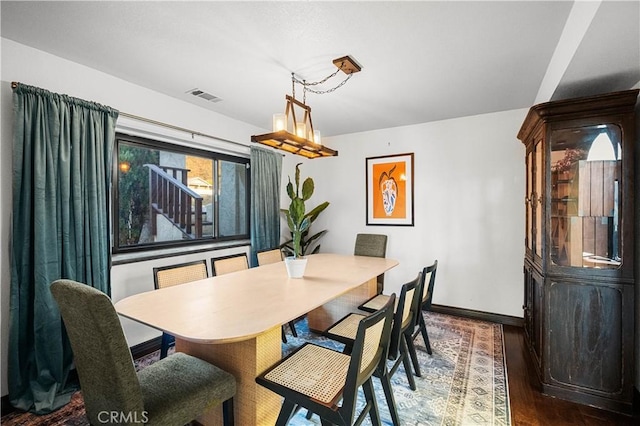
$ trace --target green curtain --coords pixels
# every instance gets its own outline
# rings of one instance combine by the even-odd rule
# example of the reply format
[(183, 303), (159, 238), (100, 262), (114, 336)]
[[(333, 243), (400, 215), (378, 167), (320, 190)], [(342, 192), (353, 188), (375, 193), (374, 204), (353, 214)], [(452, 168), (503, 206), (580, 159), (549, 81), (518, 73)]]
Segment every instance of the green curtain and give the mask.
[(66, 404), (75, 388), (68, 377), (72, 362), (72, 354), (58, 309), (49, 290), (50, 284), (59, 277), (84, 282), (110, 295), (108, 196), (112, 155), (118, 110), (18, 83), (14, 90), (13, 205), (11, 255), (11, 284), (8, 382), (10, 403), (15, 407), (39, 414), (48, 413)]
[(280, 242), (280, 191), (282, 164), (282, 155), (267, 149), (252, 146), (250, 162), (251, 170), (251, 230), (252, 264), (257, 265), (256, 252), (261, 250), (279, 246)]

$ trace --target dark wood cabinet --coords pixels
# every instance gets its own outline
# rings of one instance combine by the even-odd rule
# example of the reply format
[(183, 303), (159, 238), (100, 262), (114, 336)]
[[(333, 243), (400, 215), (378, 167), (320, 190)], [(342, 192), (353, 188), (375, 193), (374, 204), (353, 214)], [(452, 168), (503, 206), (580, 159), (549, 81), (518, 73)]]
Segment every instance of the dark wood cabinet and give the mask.
[(526, 146), (526, 220), (524, 274), (524, 319), (526, 340), (544, 393), (577, 402), (617, 411), (631, 412), (634, 369), (634, 194), (635, 140), (634, 112), (638, 89), (590, 97), (544, 103), (531, 108), (517, 136)]

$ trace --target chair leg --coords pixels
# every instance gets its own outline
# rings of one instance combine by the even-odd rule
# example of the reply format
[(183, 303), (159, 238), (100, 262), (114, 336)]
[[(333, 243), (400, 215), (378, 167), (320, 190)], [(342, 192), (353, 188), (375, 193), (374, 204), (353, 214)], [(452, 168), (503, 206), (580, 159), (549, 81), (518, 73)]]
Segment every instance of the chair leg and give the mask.
[(294, 337), (298, 337), (297, 331), (296, 330), (294, 321), (291, 321), (288, 323), (292, 334)]
[(161, 342), (160, 355), (160, 359), (162, 359), (166, 357), (168, 353), (168, 349), (170, 344), (171, 339), (171, 335), (168, 334), (163, 332)]
[(223, 420), (223, 426), (234, 426), (234, 410), (233, 397), (223, 402), (222, 406)]
[(419, 364), (415, 347), (413, 340), (410, 334), (405, 334), (404, 337), (406, 339), (407, 345), (411, 359), (413, 364), (414, 372), (417, 377), (421, 377), (421, 373)]
[(424, 318), (424, 314), (421, 310), (419, 317), (419, 325), (422, 336), (425, 343), (426, 350), (429, 355), (432, 355), (432, 351), (426, 327), (426, 323)]
[(293, 415), (297, 405), (290, 401), (285, 398), (278, 417), (276, 422), (276, 426), (286, 426)]
[(366, 400), (372, 405), (369, 411), (369, 415), (373, 426), (381, 426), (381, 422), (377, 402), (374, 391), (373, 383), (371, 377), (362, 385)]
[(400, 426), (400, 422), (396, 404), (391, 385), (390, 377), (387, 371), (385, 374), (381, 375), (380, 379), (383, 389), (392, 420), (393, 426)]
[(281, 328), (281, 338), (283, 343), (287, 343), (287, 340), (285, 330), (283, 325)]
[(406, 374), (411, 390), (415, 390), (417, 389), (413, 375), (412, 369), (408, 354), (408, 349), (405, 340), (401, 338), (400, 343), (400, 355)]

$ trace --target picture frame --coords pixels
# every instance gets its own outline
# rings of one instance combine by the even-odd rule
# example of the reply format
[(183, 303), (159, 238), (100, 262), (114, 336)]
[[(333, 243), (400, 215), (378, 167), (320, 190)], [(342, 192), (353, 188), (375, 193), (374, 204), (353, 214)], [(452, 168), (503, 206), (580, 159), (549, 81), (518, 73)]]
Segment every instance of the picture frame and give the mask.
[(387, 226), (414, 226), (414, 153), (399, 154), (366, 158), (366, 226), (380, 225)]

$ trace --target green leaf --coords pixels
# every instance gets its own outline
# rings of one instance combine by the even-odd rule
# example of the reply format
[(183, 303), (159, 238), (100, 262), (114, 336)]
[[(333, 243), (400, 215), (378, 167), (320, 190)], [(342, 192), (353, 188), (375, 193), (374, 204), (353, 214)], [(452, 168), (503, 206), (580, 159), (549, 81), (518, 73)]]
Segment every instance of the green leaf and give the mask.
[(315, 221), (315, 220), (320, 213), (328, 207), (330, 203), (329, 202), (325, 202), (317, 206), (304, 216), (310, 217), (311, 222)]
[(314, 183), (313, 178), (309, 177), (304, 181), (302, 189), (302, 199), (306, 201), (307, 200), (313, 195), (314, 189)]
[[(303, 163), (297, 163), (295, 169), (295, 177), (296, 193), (296, 197), (300, 196), (299, 195), (299, 187), (300, 175), (300, 171), (299, 166)], [(292, 199), (294, 198), (292, 197), (291, 197)]]
[(299, 198), (294, 198), (291, 203), (289, 210), (289, 214), (293, 222), (298, 226), (302, 221), (304, 219), (305, 205), (303, 200)]
[(311, 222), (308, 217), (305, 217), (302, 221), (300, 225), (299, 230), (301, 233), (309, 229)]
[(295, 197), (294, 191), (293, 190), (293, 186), (290, 179), (286, 187), (287, 193), (291, 200), (292, 198), (292, 201)]

